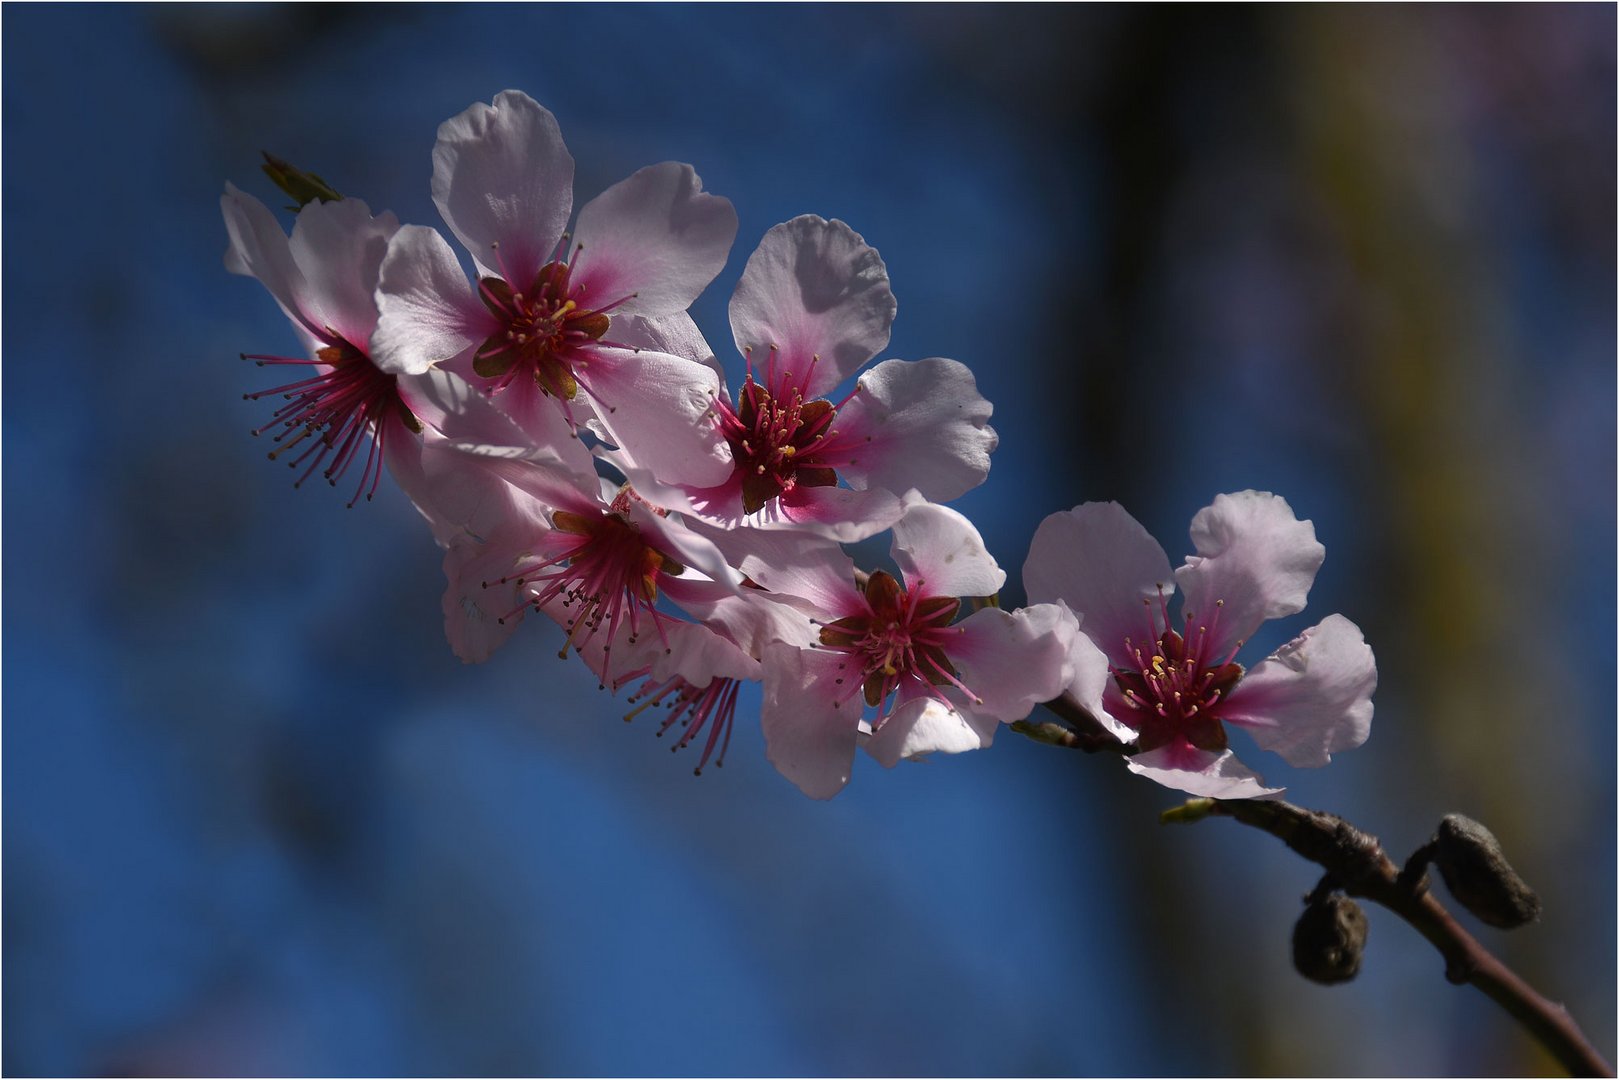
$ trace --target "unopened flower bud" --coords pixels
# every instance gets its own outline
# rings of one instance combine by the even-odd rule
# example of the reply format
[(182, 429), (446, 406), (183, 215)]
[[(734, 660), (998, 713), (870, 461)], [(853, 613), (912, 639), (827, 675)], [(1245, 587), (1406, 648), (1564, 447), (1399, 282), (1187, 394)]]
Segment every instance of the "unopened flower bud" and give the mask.
[(1292, 943), (1294, 965), (1301, 975), (1315, 982), (1329, 985), (1349, 981), (1358, 974), (1368, 930), (1368, 923), (1364, 912), (1356, 901), (1340, 893), (1331, 894), (1311, 899), (1294, 927)]
[(298, 168), (267, 152), (261, 152), (266, 162), (260, 167), (280, 189), (295, 200), (299, 209), (314, 201), (328, 202), (339, 201), (344, 197), (318, 175)]
[(1452, 896), (1484, 923), (1500, 928), (1515, 928), (1538, 918), (1541, 908), (1539, 897), (1507, 862), (1494, 835), (1481, 824), (1463, 815), (1452, 813), (1442, 819), (1434, 839), (1433, 862), (1437, 865)]

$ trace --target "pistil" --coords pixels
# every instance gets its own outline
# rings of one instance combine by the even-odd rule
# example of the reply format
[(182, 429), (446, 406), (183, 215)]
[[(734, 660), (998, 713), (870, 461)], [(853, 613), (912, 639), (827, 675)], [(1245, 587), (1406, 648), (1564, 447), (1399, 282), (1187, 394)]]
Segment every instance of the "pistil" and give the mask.
[[(941, 688), (952, 685), (974, 701), (982, 701), (959, 677), (947, 654), (947, 646), (960, 629), (951, 625), (961, 606), (956, 597), (926, 596), (921, 582), (907, 592), (890, 574), (879, 570), (869, 576), (864, 594), (866, 613), (841, 618), (823, 626), (819, 634), (822, 646), (849, 658), (839, 670), (855, 669), (859, 676), (835, 703), (839, 707), (861, 691), (868, 706), (879, 707), (908, 680), (914, 680), (931, 696), (953, 708)], [(835, 683), (847, 686), (847, 677), (838, 676)], [(880, 727), (887, 715), (886, 711), (873, 726)]]
[(498, 323), (498, 329), (474, 352), (473, 370), (488, 381), (488, 392), (500, 393), (520, 378), (530, 378), (546, 394), (559, 400), (572, 423), (570, 403), (581, 387), (590, 390), (582, 376), (597, 357), (592, 346), (625, 348), (603, 339), (611, 324), (609, 313), (633, 297), (626, 296), (594, 308), (585, 301), (585, 283), (575, 279), (575, 266), (581, 247), (576, 244), (566, 262), (561, 259), (570, 239), (565, 233), (551, 259), (541, 268), (526, 288), (514, 287), (496, 244), (493, 252), (503, 277), (486, 277), (479, 280), (478, 295)]
[(805, 400), (803, 387), (820, 356), (812, 356), (803, 377), (789, 370), (778, 374), (778, 349), (771, 345), (763, 383), (756, 381), (751, 349), (745, 350), (749, 370), (736, 402), (720, 399), (716, 408), (722, 433), (731, 446), (742, 488), (744, 513), (755, 513), (771, 500), (801, 487), (836, 486), (838, 466), (851, 463), (845, 459), (853, 444), (841, 438), (834, 425), (837, 411), (860, 390), (859, 384), (837, 404), (825, 399)]
[[(1195, 612), (1183, 611), (1182, 633), (1171, 627), (1165, 599), (1161, 596), (1155, 613), (1152, 601), (1145, 601), (1151, 632), (1144, 643), (1127, 638), (1124, 646), (1134, 661), (1134, 668), (1113, 668), (1113, 677), (1131, 713), (1122, 718), (1138, 729), (1138, 747), (1145, 751), (1178, 741), (1203, 750), (1224, 751), (1228, 739), (1219, 715), (1225, 699), (1244, 671), (1234, 660), (1240, 641), (1223, 660), (1209, 656), (1210, 629), (1217, 627), (1224, 601), (1216, 601), (1214, 617), (1207, 625), (1199, 623)], [(1162, 617), (1163, 631), (1158, 630), (1158, 617)]]

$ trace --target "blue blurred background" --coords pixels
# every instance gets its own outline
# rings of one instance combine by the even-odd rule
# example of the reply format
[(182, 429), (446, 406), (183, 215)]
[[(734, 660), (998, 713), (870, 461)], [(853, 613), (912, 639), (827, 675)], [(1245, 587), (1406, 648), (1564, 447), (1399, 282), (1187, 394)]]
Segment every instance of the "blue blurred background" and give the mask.
[(1224, 821), (1164, 829), (1155, 816), (1177, 798), (1105, 761), (1003, 737), (991, 751), (886, 772), (867, 759), (831, 805), (807, 801), (766, 763), (749, 697), (725, 767), (701, 776), (556, 653), (555, 630), (532, 623), (487, 666), (462, 667), (441, 639), (438, 551), (396, 490), (353, 512), (324, 485), (297, 492), (249, 434), (271, 411), (240, 396), (268, 385), (237, 353), (295, 351), (291, 330), (257, 283), (225, 274), (218, 197), (227, 179), (277, 204), (256, 164), (267, 148), (408, 221), (439, 225), (427, 186), (436, 124), (515, 86), (555, 110), (578, 164), (578, 204), (646, 162), (686, 160), (740, 212), (738, 247), (695, 315), (726, 356), (725, 300), (767, 227), (802, 211), (845, 218), (884, 254), (901, 307), (888, 356), (953, 356), (973, 366), (1003, 438), (989, 483), (959, 501), (1015, 581), (1040, 518), (1085, 500), (1121, 499), (1180, 560), (1188, 519), (1217, 492), (1252, 487), (1284, 492), (1329, 549), (1307, 613), (1268, 629), (1253, 658), (1334, 610), (1364, 627), (1383, 673), (1371, 742), (1317, 773), (1248, 755), (1300, 803), (1344, 812), (1403, 856), (1451, 809), (1487, 821), (1546, 902), (1543, 922), (1510, 935), (1478, 931), (1613, 1055), (1615, 1039), (1615, 12), (1612, 6), (1407, 8), (7, 6), (4, 13), (4, 1071), (8, 1073), (942, 1074), (1539, 1072), (1552, 1066), (1481, 994), (1445, 984), (1437, 954), (1380, 908), (1358, 981), (1322, 989), (1292, 973), (1287, 938), (1313, 869), (1269, 838)]

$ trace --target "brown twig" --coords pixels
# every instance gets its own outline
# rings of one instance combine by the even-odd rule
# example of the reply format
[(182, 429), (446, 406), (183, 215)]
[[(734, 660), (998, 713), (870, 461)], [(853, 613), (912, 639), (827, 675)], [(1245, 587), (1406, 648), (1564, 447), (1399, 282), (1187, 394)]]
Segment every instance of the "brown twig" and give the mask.
[[(1234, 800), (1194, 799), (1162, 815), (1165, 822), (1193, 822), (1209, 816), (1229, 817), (1279, 838), (1297, 853), (1321, 866), (1347, 894), (1375, 901), (1404, 919), (1433, 944), (1446, 961), (1445, 977), (1452, 983), (1471, 983), (1515, 1017), (1572, 1075), (1614, 1077), (1613, 1068), (1592, 1045), (1564, 1006), (1542, 996), (1463, 928), (1428, 889), (1426, 875), (1403, 874), (1373, 837), (1334, 814), (1301, 808), (1279, 800)], [(1126, 748), (1082, 708), (1064, 698), (1047, 704), (1047, 708), (1068, 723), (1021, 721), (1012, 728), (1037, 741), (1090, 752), (1126, 752)]]
[(1348, 894), (1371, 900), (1396, 913), (1430, 941), (1445, 959), (1447, 980), (1474, 985), (1515, 1017), (1574, 1076), (1614, 1076), (1612, 1067), (1591, 1044), (1563, 1005), (1543, 997), (1464, 929), (1426, 887), (1425, 879), (1402, 880), (1400, 869), (1383, 850), (1377, 840), (1336, 815), (1304, 809), (1279, 800), (1191, 800), (1170, 820), (1194, 820), (1199, 816), (1225, 816), (1274, 835), (1298, 853), (1328, 870)]

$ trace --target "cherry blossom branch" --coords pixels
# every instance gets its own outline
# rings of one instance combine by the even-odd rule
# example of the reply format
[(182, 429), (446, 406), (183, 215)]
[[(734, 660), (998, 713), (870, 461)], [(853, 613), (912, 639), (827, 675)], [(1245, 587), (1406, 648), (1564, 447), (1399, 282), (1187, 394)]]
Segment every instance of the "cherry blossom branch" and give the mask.
[[(1277, 837), (1297, 853), (1326, 869), (1329, 882), (1349, 895), (1366, 898), (1394, 912), (1427, 938), (1445, 959), (1447, 981), (1474, 985), (1508, 1012), (1574, 1076), (1614, 1076), (1613, 1068), (1588, 1040), (1565, 1007), (1542, 996), (1462, 927), (1429, 890), (1424, 868), (1425, 846), (1402, 873), (1374, 838), (1337, 815), (1301, 808), (1280, 800), (1232, 800), (1194, 799), (1163, 814), (1165, 823), (1191, 823), (1210, 816), (1228, 817)], [(1065, 698), (1047, 703), (1047, 708), (1069, 723), (1022, 721), (1012, 728), (1035, 741), (1089, 752), (1123, 752), (1127, 748), (1080, 708)]]

